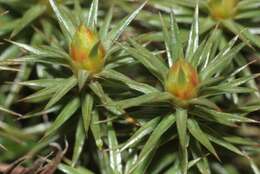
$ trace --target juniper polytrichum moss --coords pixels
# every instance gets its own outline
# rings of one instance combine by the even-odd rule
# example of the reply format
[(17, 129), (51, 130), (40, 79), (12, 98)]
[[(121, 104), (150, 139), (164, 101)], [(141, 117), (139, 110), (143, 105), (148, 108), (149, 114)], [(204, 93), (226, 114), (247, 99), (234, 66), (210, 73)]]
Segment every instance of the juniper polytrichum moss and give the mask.
[(260, 107), (258, 86), (259, 66), (255, 55), (259, 55), (259, 36), (255, 31), (259, 31), (259, 0), (202, 0), (198, 1), (152, 0), (145, 2), (119, 1), (41, 0), (19, 1), (0, 1), (1, 16), (0, 37), (6, 41), (1, 45), (0, 64), (1, 77), (4, 81), (0, 88), (0, 110), (1, 114), (0, 129), (0, 171), (7, 173), (60, 173), (70, 173), (135, 174), (184, 174), (188, 173), (217, 174), (259, 173), (259, 120), (258, 116)]

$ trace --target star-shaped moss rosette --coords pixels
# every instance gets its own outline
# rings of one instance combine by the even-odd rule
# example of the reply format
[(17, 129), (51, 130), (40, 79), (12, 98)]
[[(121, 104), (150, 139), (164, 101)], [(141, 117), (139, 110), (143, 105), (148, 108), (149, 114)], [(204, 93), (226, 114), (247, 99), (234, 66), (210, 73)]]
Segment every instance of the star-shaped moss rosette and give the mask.
[[(200, 11), (202, 12), (200, 16), (200, 24), (201, 28), (200, 33), (206, 32), (218, 25), (222, 32), (223, 30), (222, 37), (225, 38), (230, 32), (235, 34), (233, 35), (238, 35), (246, 43), (250, 43), (260, 49), (260, 45), (259, 28), (259, 1), (241, 0), (201, 0), (197, 2), (199, 2), (200, 6)], [(174, 4), (183, 8), (182, 11), (186, 12), (183, 16), (185, 18), (192, 18), (192, 13), (186, 13), (191, 9), (192, 12), (196, 5), (196, 1), (188, 0), (184, 1), (170, 1)], [(171, 3), (167, 0), (165, 0), (166, 3)], [(177, 14), (182, 16), (181, 12)], [(159, 4), (164, 2), (164, 1), (157, 3)], [(155, 5), (157, 2), (154, 1)]]
[[(59, 22), (63, 35), (59, 34), (55, 39), (57, 41), (50, 46), (46, 45), (37, 47), (21, 43), (9, 41), (30, 53), (25, 56), (10, 60), (10, 62), (35, 62), (43, 65), (51, 71), (43, 71), (47, 78), (21, 82), (18, 84), (28, 86), (38, 91), (19, 101), (38, 103), (40, 108), (42, 101), (49, 100), (41, 112), (29, 114), (23, 118), (29, 118), (40, 115), (44, 113), (56, 112), (57, 110), (61, 110), (59, 114), (51, 126), (46, 132), (42, 140), (44, 141), (50, 137), (69, 119), (78, 112), (81, 111), (82, 116), (79, 120), (76, 133), (72, 163), (74, 166), (77, 162), (85, 142), (86, 136), (90, 127), (97, 146), (100, 150), (105, 146), (101, 136), (104, 133), (109, 133), (108, 140), (105, 144), (113, 149), (117, 142), (111, 121), (103, 126), (111, 131), (105, 132), (101, 131), (101, 126), (99, 123), (99, 109), (102, 110), (102, 117), (109, 115), (117, 115), (124, 114), (124, 110), (119, 110), (117, 107), (105, 105), (113, 101), (108, 94), (104, 92), (102, 84), (102, 79), (110, 79), (119, 80), (139, 92), (153, 91), (153, 88), (145, 84), (139, 83), (129, 78), (123, 74), (115, 70), (114, 68), (129, 62), (120, 61), (120, 50), (123, 49), (114, 43), (126, 29), (131, 21), (136, 17), (145, 4), (143, 4), (130, 14), (118, 22), (111, 28), (112, 12), (112, 8), (109, 12), (98, 30), (96, 26), (99, 26), (98, 15), (98, 0), (93, 1), (85, 18), (86, 11), (76, 4), (77, 10), (72, 13), (63, 5), (57, 5), (54, 0), (50, 0), (50, 4)], [(102, 109), (105, 106), (107, 110)]]
[[(240, 136), (236, 134), (222, 134), (222, 129), (233, 129), (240, 124), (258, 122), (247, 117), (249, 110), (245, 111), (229, 112), (219, 107), (216, 103), (222, 103), (216, 99), (220, 96), (228, 96), (234, 94), (241, 94), (252, 93), (257, 90), (244, 85), (246, 82), (259, 76), (259, 74), (244, 76), (240, 76), (241, 71), (248, 66), (247, 63), (233, 72), (226, 71), (230, 68), (230, 62), (235, 59), (237, 54), (245, 45), (244, 43), (236, 44), (238, 36), (231, 40), (224, 48), (219, 51), (215, 51), (216, 30), (212, 31), (208, 38), (204, 39), (200, 44), (199, 39), (199, 22), (198, 9), (197, 7), (191, 30), (190, 31), (187, 47), (184, 47), (182, 43), (180, 39), (180, 31), (172, 11), (169, 24), (161, 17), (161, 23), (163, 31), (167, 57), (167, 65), (163, 60), (163, 58), (150, 51), (132, 39), (126, 44), (121, 45), (129, 55), (141, 63), (153, 76), (157, 78), (161, 85), (156, 92), (149, 92), (139, 97), (112, 102), (109, 106), (116, 106), (122, 109), (139, 108), (151, 104), (156, 108), (156, 103), (165, 103), (169, 110), (165, 114), (155, 112), (153, 115), (158, 116), (145, 123), (124, 143), (120, 147), (120, 151), (131, 149), (130, 155), (138, 155), (137, 159), (130, 167), (129, 171), (135, 172), (140, 171), (144, 172), (156, 151), (161, 145), (177, 137), (179, 141), (179, 154), (175, 162), (174, 172), (185, 174), (191, 166), (196, 165), (200, 173), (210, 173), (208, 163), (207, 153), (204, 153), (203, 147), (206, 149), (218, 159), (218, 155), (212, 143), (216, 144), (231, 151), (240, 156), (247, 156), (247, 154), (241, 151), (238, 147), (234, 146), (232, 140), (224, 137), (231, 136)], [(144, 141), (148, 134), (150, 134), (148, 140)], [(171, 128), (176, 128), (176, 134)], [(238, 137), (246, 142), (248, 140)], [(172, 136), (169, 135), (171, 131)]]
[[(176, 20), (183, 24), (191, 23), (193, 16), (193, 12), (198, 1), (201, 12), (200, 17), (200, 24), (201, 28), (200, 33), (202, 34), (209, 31), (216, 26), (219, 26), (219, 29), (224, 33), (221, 33), (221, 37), (225, 39), (226, 37), (230, 36), (230, 32), (235, 34), (233, 35), (238, 35), (245, 43), (249, 43), (258, 48), (260, 47), (259, 26), (259, 1), (243, 0), (185, 0), (181, 1), (177, 0), (165, 0), (159, 1), (155, 0), (151, 0), (149, 3), (150, 7), (154, 9), (154, 10), (145, 10), (140, 14), (139, 19), (143, 21), (145, 27), (152, 28), (148, 26), (160, 26), (160, 19), (156, 16), (152, 15), (155, 10), (164, 12), (168, 13), (173, 9), (176, 15)], [(125, 1), (115, 2), (122, 6), (120, 7), (128, 12), (131, 8), (131, 4)], [(158, 34), (152, 37), (150, 32), (149, 35), (145, 35), (144, 39), (149, 36), (155, 39), (159, 39)]]

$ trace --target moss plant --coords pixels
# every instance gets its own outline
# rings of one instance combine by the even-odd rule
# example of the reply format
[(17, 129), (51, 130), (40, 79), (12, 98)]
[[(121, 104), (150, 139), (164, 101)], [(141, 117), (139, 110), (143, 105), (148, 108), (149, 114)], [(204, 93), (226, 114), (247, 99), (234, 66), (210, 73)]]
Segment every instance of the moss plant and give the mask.
[[(232, 174), (259, 173), (259, 111), (260, 107), (258, 83), (256, 79), (260, 77), (257, 62), (247, 55), (256, 53), (259, 46), (258, 37), (242, 26), (257, 27), (258, 1), (252, 0), (202, 0), (198, 1), (188, 0), (177, 1), (173, 0), (150, 0), (146, 2), (91, 0), (87, 1), (75, 0), (0, 0), (0, 38), (6, 41), (0, 46), (0, 77), (2, 81), (0, 88), (0, 173), (11, 174), (28, 174), (32, 173), (47, 174), (164, 174), (219, 174), (228, 173)], [(252, 45), (257, 49), (251, 49)]]

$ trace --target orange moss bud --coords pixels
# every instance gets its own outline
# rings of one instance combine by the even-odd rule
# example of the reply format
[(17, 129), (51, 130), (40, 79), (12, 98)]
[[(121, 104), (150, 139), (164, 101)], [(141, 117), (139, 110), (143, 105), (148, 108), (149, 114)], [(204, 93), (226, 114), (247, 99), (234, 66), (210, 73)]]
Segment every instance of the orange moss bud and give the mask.
[(165, 89), (170, 93), (181, 100), (188, 100), (197, 96), (198, 91), (199, 79), (198, 74), (195, 68), (189, 63), (185, 60), (183, 59), (179, 59), (170, 69), (168, 73), (167, 79), (165, 83)]
[(213, 18), (216, 19), (220, 20), (225, 19), (232, 18), (235, 14), (237, 9), (236, 6), (238, 2), (238, 0), (209, 0), (208, 4), (210, 13)]
[(84, 69), (88, 71), (89, 73), (94, 74), (95, 74), (99, 72), (103, 69), (104, 65), (105, 58), (105, 52), (104, 48), (100, 42), (98, 36), (93, 32), (89, 29), (83, 25), (81, 25), (77, 30), (72, 40), (70, 50), (70, 54), (76, 66), (76, 68), (80, 69)]

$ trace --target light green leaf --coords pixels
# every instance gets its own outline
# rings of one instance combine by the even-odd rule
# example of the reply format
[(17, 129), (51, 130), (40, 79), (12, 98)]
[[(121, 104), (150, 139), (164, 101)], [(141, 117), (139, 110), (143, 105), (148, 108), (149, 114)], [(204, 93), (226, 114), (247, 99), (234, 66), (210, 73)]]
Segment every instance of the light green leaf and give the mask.
[(86, 71), (84, 70), (79, 70), (78, 73), (78, 82), (79, 90), (81, 90), (84, 86), (88, 79), (90, 74)]
[(21, 71), (19, 69), (6, 66), (0, 66), (0, 71), (12, 71), (16, 72)]
[(57, 86), (57, 85), (62, 83), (65, 80), (61, 78), (56, 78), (54, 79), (44, 79), (32, 80), (20, 82), (14, 82), (17, 84), (26, 86), (31, 87), (42, 87), (46, 88), (48, 87)]
[(65, 164), (60, 163), (58, 166), (58, 169), (63, 172), (67, 174), (94, 174), (93, 172), (85, 168), (81, 167), (79, 167), (75, 168)]
[(249, 163), (250, 161), (250, 165), (252, 169), (252, 170), (254, 173), (255, 174), (260, 174), (260, 170), (257, 165), (254, 161), (254, 160), (249, 157), (248, 156)]
[(182, 42), (180, 36), (181, 36), (179, 28), (173, 11), (172, 10), (170, 14), (171, 20), (170, 19), (171, 23), (171, 35), (174, 35), (170, 37), (172, 37), (172, 51), (171, 51), (173, 55), (172, 59), (174, 64), (176, 60), (180, 58), (184, 58), (183, 47)]
[(91, 28), (93, 30), (95, 29), (95, 25), (97, 25), (98, 10), (98, 6), (99, 2), (98, 0), (93, 0), (91, 4), (90, 10), (89, 13), (87, 22), (87, 26)]
[(77, 163), (82, 152), (84, 145), (86, 137), (86, 135), (84, 130), (83, 121), (81, 117), (78, 122), (78, 123), (76, 131), (73, 151), (72, 162), (72, 168), (73, 166), (74, 168)]
[(100, 26), (99, 35), (103, 44), (105, 42), (107, 37), (108, 37), (109, 28), (112, 20), (113, 12), (113, 6), (111, 7), (110, 8), (107, 14), (106, 15), (105, 19), (101, 27)]
[[(162, 23), (163, 37), (166, 49), (166, 50), (167, 55), (168, 63), (169, 68), (173, 63), (173, 54), (175, 54), (171, 51), (173, 51), (173, 46), (172, 42), (173, 38), (173, 34), (174, 33), (169, 33), (168, 29), (168, 25), (167, 25), (165, 20), (164, 19), (160, 13), (159, 16), (160, 14), (161, 25)], [(169, 32), (173, 32), (171, 29), (171, 31)], [(171, 28), (172, 29), (172, 26)]]
[(23, 49), (24, 49), (30, 53), (40, 57), (58, 58), (63, 59), (69, 59), (69, 55), (64, 51), (57, 48), (53, 48), (48, 46), (36, 47), (26, 44), (16, 42), (12, 41), (8, 41), (11, 43)]
[(0, 112), (2, 112), (16, 116), (21, 117), (22, 117), (22, 115), (13, 111), (10, 110), (0, 105)]
[(197, 3), (195, 10), (194, 18), (193, 21), (189, 36), (188, 43), (188, 48), (187, 46), (185, 57), (190, 61), (197, 49), (199, 44), (199, 7)]
[(67, 32), (64, 34), (68, 35), (71, 39), (72, 38), (75, 32), (75, 27), (73, 25), (72, 21), (69, 20), (71, 19), (66, 18), (62, 12), (60, 10), (55, 1), (56, 0), (49, 0), (51, 6), (57, 18), (62, 29), (65, 29), (63, 30)]

